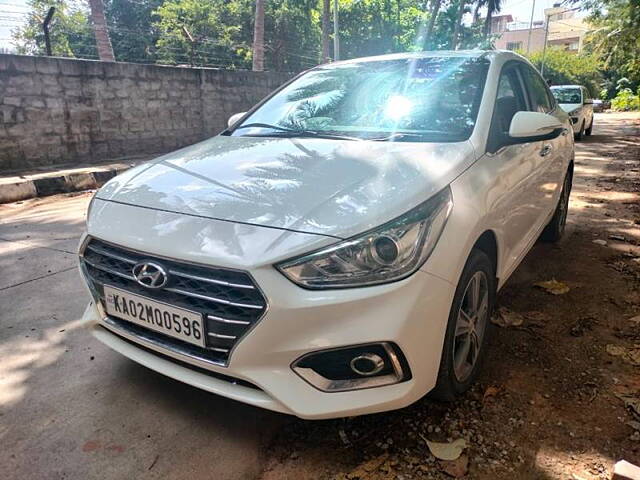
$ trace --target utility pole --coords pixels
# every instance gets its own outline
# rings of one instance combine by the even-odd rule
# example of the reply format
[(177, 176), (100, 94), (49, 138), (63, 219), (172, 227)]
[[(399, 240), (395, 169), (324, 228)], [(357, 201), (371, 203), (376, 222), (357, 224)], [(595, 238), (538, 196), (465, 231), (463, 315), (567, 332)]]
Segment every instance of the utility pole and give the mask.
[(527, 47), (526, 51), (528, 55), (530, 52), (530, 47), (532, 32), (533, 25), (533, 21), (535, 9), (536, 0), (533, 0), (533, 3), (531, 12), (529, 29), (528, 36)]
[(334, 0), (334, 60), (337, 61), (340, 59), (340, 52), (339, 31), (338, 5), (338, 0)]
[(49, 25), (55, 12), (55, 7), (50, 7), (50, 8), (44, 20), (43, 24), (43, 28), (45, 40), (46, 54), (48, 56), (52, 56), (52, 50), (51, 46), (49, 29)]
[(331, 25), (330, 16), (330, 0), (322, 0), (322, 54), (321, 63), (326, 63), (330, 62), (330, 23)]
[(547, 45), (549, 29), (549, 23), (550, 15), (547, 15), (545, 11), (545, 31), (544, 40), (543, 51), (542, 55), (540, 72), (544, 79), (544, 74), (545, 60)]

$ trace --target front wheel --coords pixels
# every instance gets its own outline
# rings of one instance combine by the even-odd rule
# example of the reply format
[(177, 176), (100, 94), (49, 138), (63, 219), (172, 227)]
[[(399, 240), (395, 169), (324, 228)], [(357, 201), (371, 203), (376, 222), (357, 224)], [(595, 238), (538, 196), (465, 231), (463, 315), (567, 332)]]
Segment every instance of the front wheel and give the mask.
[(593, 119), (593, 117), (589, 126), (585, 131), (585, 135), (590, 136), (592, 134), (593, 124), (594, 120)]
[(572, 184), (572, 172), (570, 171), (566, 174), (559, 200), (553, 216), (543, 231), (541, 236), (542, 240), (549, 242), (556, 242), (560, 240), (564, 232), (565, 228), (569, 205), (569, 200)]
[(496, 286), (494, 264), (482, 250), (473, 249), (468, 259), (456, 289), (445, 336), (437, 383), (431, 394), (434, 398), (445, 401), (451, 401), (464, 392), (472, 385), (480, 369), (490, 330), (490, 316), (494, 305)]
[(582, 140), (584, 131), (585, 129), (585, 122), (583, 121), (578, 132), (574, 134), (574, 139), (578, 141)]

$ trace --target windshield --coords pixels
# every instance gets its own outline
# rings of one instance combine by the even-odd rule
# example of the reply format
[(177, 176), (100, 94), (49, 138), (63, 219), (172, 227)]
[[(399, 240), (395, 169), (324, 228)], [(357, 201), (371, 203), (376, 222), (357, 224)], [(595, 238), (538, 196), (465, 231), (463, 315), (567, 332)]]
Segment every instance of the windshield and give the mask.
[(427, 142), (450, 142), (466, 140), (470, 136), (475, 124), (489, 62), (485, 59), (462, 57), (431, 57), (427, 58), (372, 61), (323, 66), (307, 72), (275, 95), (239, 125), (235, 126), (231, 134), (235, 136), (317, 136), (329, 139), (332, 135), (343, 139)]
[(578, 104), (582, 103), (581, 88), (552, 88), (552, 92), (559, 104)]

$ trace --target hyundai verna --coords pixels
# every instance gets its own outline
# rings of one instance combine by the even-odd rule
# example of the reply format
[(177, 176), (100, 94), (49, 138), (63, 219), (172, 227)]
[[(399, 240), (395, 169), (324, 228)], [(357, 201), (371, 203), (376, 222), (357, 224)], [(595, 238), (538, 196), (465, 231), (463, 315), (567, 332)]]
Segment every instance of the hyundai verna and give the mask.
[(570, 118), (558, 107), (544, 80), (526, 60), (512, 52), (419, 52), (352, 60), (316, 67), (298, 76), (248, 112), (232, 116), (229, 128), (219, 135), (137, 167), (109, 181), (95, 196), (88, 211), (87, 232), (80, 244), (80, 266), (92, 296), (83, 321), (100, 341), (131, 359), (168, 376), (207, 391), (264, 408), (312, 419), (357, 415), (405, 407), (431, 391), (435, 398), (452, 399), (467, 389), (477, 376), (487, 345), (490, 315), (496, 294), (541, 234), (549, 240), (559, 240), (565, 226), (574, 155)]

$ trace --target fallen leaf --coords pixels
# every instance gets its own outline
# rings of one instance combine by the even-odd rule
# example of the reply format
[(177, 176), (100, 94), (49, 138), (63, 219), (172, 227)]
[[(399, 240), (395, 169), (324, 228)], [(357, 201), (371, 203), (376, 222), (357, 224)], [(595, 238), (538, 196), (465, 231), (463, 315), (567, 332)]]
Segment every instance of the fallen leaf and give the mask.
[(631, 420), (631, 421), (626, 422), (627, 425), (638, 431), (640, 431), (640, 422)]
[(488, 386), (483, 395), (483, 402), (487, 400), (487, 399), (495, 396), (499, 393), (501, 389), (499, 387), (495, 386)]
[(432, 442), (423, 437), (431, 453), (437, 458), (441, 460), (446, 460), (450, 461), (455, 460), (460, 457), (460, 456), (467, 445), (465, 439), (461, 438), (449, 443)]
[(457, 478), (463, 477), (468, 473), (468, 468), (469, 460), (467, 455), (462, 454), (458, 459), (451, 461), (441, 461), (440, 466), (441, 470), (446, 474), (452, 477)]
[(617, 394), (616, 396), (623, 401), (626, 408), (630, 410), (633, 415), (640, 421), (640, 398), (635, 397), (631, 395), (625, 395)]
[(491, 318), (491, 322), (499, 326), (504, 328), (509, 327), (515, 327), (523, 325), (524, 321), (523, 316), (516, 312), (514, 312), (505, 307), (500, 307)]
[(640, 366), (640, 345), (634, 345), (633, 347), (629, 348), (622, 346), (610, 344), (606, 344), (606, 350), (610, 355), (620, 357), (626, 362), (636, 366)]
[(564, 294), (570, 291), (570, 288), (564, 283), (553, 279), (549, 280), (535, 283), (534, 286), (538, 287), (544, 290), (548, 293), (555, 295), (559, 295)]

